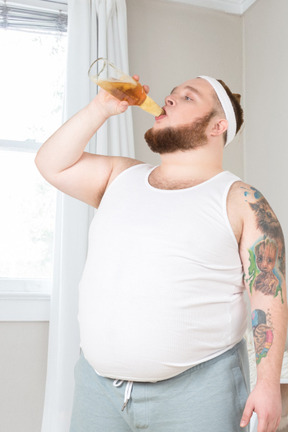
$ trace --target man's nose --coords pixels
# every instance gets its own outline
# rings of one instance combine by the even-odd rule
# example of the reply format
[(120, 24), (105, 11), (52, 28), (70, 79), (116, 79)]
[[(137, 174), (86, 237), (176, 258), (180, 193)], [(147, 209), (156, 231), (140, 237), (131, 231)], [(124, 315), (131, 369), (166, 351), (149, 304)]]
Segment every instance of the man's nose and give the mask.
[(166, 97), (165, 100), (165, 105), (171, 106), (175, 105), (175, 101), (172, 95), (170, 95)]

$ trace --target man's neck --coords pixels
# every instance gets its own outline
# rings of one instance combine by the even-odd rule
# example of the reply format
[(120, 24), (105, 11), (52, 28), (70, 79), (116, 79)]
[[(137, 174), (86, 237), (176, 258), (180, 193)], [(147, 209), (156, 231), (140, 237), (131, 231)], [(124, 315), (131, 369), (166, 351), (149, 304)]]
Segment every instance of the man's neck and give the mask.
[(164, 176), (164, 174), (183, 177), (184, 176), (189, 175), (193, 172), (195, 176), (199, 175), (201, 176), (223, 170), (222, 166), (223, 158), (223, 151), (219, 151), (219, 148), (214, 150), (206, 146), (204, 147), (200, 147), (186, 151), (178, 151), (171, 153), (161, 154), (161, 160), (160, 171)]
[(204, 149), (199, 148), (183, 152), (184, 151), (179, 151), (161, 155), (161, 163), (151, 174), (149, 180), (150, 184), (153, 186), (165, 189), (179, 189), (193, 186), (205, 181), (223, 171), (222, 162), (222, 154), (218, 152), (209, 152)]

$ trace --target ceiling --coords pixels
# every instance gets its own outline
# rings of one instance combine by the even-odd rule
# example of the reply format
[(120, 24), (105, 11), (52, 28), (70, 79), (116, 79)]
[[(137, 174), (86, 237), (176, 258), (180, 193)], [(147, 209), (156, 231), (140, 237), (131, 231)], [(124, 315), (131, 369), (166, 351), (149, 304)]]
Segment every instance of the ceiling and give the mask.
[(212, 9), (234, 14), (241, 15), (257, 0), (165, 0), (170, 1), (188, 4)]
[[(234, 14), (241, 15), (257, 0), (164, 0), (166, 1), (182, 3), (202, 7), (204, 7), (216, 10)], [(35, 5), (39, 5), (39, 3), (45, 8), (53, 8), (58, 7), (64, 10), (67, 10), (67, 4), (68, 0), (21, 0), (21, 4)], [(10, 2), (17, 3), (17, 0), (7, 0)]]

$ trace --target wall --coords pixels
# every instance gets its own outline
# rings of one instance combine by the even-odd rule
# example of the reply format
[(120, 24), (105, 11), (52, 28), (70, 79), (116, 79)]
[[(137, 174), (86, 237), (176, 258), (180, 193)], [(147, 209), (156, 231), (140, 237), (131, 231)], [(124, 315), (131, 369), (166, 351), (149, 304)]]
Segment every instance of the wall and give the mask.
[(0, 365), (0, 432), (40, 432), (41, 426), (44, 397), (47, 357), (48, 335), (48, 323), (14, 322), (0, 322), (0, 344), (1, 348)]
[(244, 70), (245, 92), (245, 109), (247, 118), (245, 132), (245, 175), (246, 181), (259, 188), (266, 197), (277, 215), (283, 228), (287, 244), (288, 232), (288, 208), (287, 199), (288, 171), (287, 167), (288, 157), (287, 130), (288, 108), (288, 87), (287, 83), (288, 69), (288, 58), (287, 54), (288, 40), (288, 28), (287, 24), (288, 8), (287, 0), (259, 0), (245, 13), (244, 28), (244, 45), (245, 65)]
[[(234, 92), (242, 94), (242, 17), (178, 3), (167, 3), (160, 0), (127, 0), (129, 50), (130, 72), (139, 74), (142, 83), (150, 84), (150, 94), (160, 105), (164, 105), (164, 99), (177, 84), (200, 75), (209, 75), (223, 79)], [(154, 118), (138, 108), (132, 108), (133, 112), (136, 155), (138, 159), (154, 164), (159, 163), (159, 158), (149, 150), (143, 137), (146, 130), (153, 125)], [(224, 166), (241, 177), (243, 176), (243, 156), (242, 137), (239, 138), (225, 152)]]

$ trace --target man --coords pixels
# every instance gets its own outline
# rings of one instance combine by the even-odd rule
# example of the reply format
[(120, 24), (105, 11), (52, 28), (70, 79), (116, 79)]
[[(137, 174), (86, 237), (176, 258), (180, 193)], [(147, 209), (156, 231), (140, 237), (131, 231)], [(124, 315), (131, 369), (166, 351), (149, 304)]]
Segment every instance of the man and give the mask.
[[(39, 150), (35, 161), (43, 176), (58, 189), (99, 209), (91, 225), (88, 257), (80, 285), (79, 318), (82, 355), (75, 369), (75, 391), (71, 432), (128, 432), (146, 429), (152, 432), (227, 432), (247, 430), (253, 410), (258, 414), (258, 432), (275, 432), (281, 417), (280, 376), (287, 326), (287, 308), (285, 282), (285, 252), (283, 235), (278, 220), (264, 197), (256, 190), (222, 168), (223, 149), (234, 137), (243, 121), (239, 99), (221, 82), (205, 76), (187, 81), (174, 89), (165, 100), (165, 114), (155, 119), (155, 125), (144, 135), (150, 148), (161, 155), (161, 163), (157, 168), (129, 158), (94, 155), (83, 152), (87, 142), (110, 116), (124, 112), (128, 105), (101, 90), (94, 100), (59, 129)], [(242, 339), (246, 328), (244, 284), (250, 297), (258, 376), (257, 385), (249, 396), (246, 346)]]

